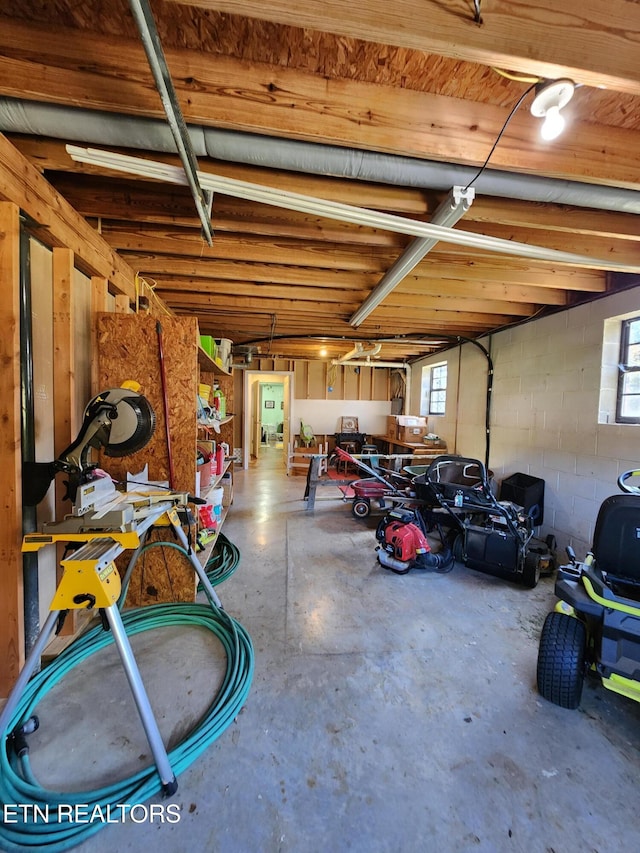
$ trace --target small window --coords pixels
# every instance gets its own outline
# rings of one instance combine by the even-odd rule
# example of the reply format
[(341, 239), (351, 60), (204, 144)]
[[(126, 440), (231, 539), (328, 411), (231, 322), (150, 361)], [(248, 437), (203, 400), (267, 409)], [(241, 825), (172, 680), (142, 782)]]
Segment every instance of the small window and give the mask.
[(447, 362), (429, 367), (424, 367), (422, 377), (422, 388), (421, 415), (445, 415), (447, 379)]
[(616, 415), (616, 422), (621, 423), (640, 423), (640, 317), (623, 321), (621, 333), (620, 358), (618, 368), (618, 385)]

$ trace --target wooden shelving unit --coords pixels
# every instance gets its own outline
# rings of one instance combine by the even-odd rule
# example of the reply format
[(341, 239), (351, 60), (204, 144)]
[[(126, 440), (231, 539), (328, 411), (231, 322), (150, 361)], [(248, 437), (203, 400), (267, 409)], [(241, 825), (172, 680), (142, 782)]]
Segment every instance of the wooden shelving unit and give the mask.
[(232, 376), (231, 372), (224, 369), (213, 359), (211, 357), (202, 347), (198, 346), (198, 364), (201, 370), (227, 376)]

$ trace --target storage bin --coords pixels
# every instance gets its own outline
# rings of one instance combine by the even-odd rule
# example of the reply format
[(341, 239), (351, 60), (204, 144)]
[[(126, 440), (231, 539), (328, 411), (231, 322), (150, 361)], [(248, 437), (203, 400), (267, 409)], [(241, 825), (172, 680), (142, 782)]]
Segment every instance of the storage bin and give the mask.
[(211, 461), (207, 460), (201, 464), (197, 465), (197, 472), (200, 476), (200, 490), (201, 492), (207, 488), (211, 481)]
[(231, 357), (232, 341), (228, 339), (216, 339), (217, 353), (215, 357), (216, 362), (225, 370), (231, 370)]
[(203, 383), (199, 383), (198, 388), (198, 395), (201, 399), (204, 405), (210, 405), (210, 398), (212, 386)]
[(522, 473), (515, 473), (502, 481), (500, 489), (500, 500), (510, 501), (523, 507), (524, 511), (532, 517), (535, 526), (542, 524), (544, 515), (544, 492), (545, 480)]
[(217, 487), (208, 494), (207, 498), (210, 504), (215, 507), (216, 506), (222, 505), (224, 494), (224, 489), (221, 487)]
[(201, 335), (200, 338), (200, 346), (210, 357), (215, 359), (216, 353), (216, 346), (213, 336)]

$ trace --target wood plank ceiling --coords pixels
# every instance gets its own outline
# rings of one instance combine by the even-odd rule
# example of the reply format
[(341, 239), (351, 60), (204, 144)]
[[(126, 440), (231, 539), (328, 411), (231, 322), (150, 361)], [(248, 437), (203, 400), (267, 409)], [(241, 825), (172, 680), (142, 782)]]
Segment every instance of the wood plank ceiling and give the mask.
[[(335, 176), (260, 165), (270, 139), (329, 144), (345, 151), (446, 163), (476, 169), (483, 164), (513, 106), (536, 79), (569, 76), (579, 85), (566, 110), (567, 130), (553, 143), (542, 142), (528, 93), (491, 154), (490, 170), (636, 191), (640, 189), (640, 64), (637, 60), (640, 5), (617, 0), (603, 4), (566, 0), (559, 14), (555, 0), (473, 2), (469, 0), (367, 0), (350, 6), (336, 0), (201, 0), (193, 5), (150, 0), (182, 111), (188, 124), (240, 132), (245, 148), (260, 136), (253, 163), (198, 157), (199, 170), (427, 222), (446, 193), (442, 188)], [(522, 258), (440, 242), (357, 328), (348, 321), (412, 239), (407, 236), (217, 194), (213, 204), (214, 244), (206, 246), (189, 190), (72, 162), (64, 143), (83, 141), (83, 122), (63, 120), (55, 136), (8, 132), (9, 138), (177, 314), (196, 314), (202, 332), (230, 338), (238, 347), (257, 340), (262, 354), (316, 358), (322, 345), (333, 358), (351, 349), (351, 341), (386, 340), (378, 356), (385, 360), (412, 359), (437, 347), (449, 336), (475, 337), (638, 281), (640, 266), (639, 194), (632, 212), (509, 198), (481, 191), (457, 229), (584, 255), (627, 266), (629, 272), (612, 274), (604, 263), (580, 266)], [(127, 0), (17, 0), (0, 5), (0, 97), (120, 114), (131, 122), (165, 117)], [(126, 132), (118, 150), (178, 165), (178, 156), (130, 148)], [(468, 183), (469, 168), (458, 182)], [(84, 140), (99, 148), (100, 139)]]

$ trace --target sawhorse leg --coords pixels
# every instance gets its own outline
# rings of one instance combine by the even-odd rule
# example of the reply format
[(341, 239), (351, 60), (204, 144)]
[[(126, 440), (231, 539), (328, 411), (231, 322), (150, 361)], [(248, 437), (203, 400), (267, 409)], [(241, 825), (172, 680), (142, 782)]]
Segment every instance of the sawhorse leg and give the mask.
[(313, 510), (315, 505), (316, 492), (317, 488), (317, 482), (320, 476), (320, 464), (322, 456), (313, 456), (310, 461), (307, 477), (306, 487), (304, 496), (307, 501), (307, 511)]
[(222, 604), (197, 556), (194, 549), (190, 546), (186, 536), (177, 516), (173, 513), (169, 513), (169, 518), (177, 537), (185, 550), (204, 589), (211, 603), (215, 604), (217, 607), (222, 608)]
[(178, 784), (169, 762), (168, 756), (133, 654), (129, 640), (126, 634), (120, 613), (116, 605), (103, 609), (107, 619), (137, 707), (154, 759), (161, 780), (164, 796), (170, 796), (176, 792)]
[(50, 612), (44, 625), (30, 653), (27, 658), (18, 678), (0, 714), (0, 738), (3, 738), (12, 716), (28, 682), (36, 668), (40, 663), (40, 658), (54, 631), (60, 611), (50, 611)]

